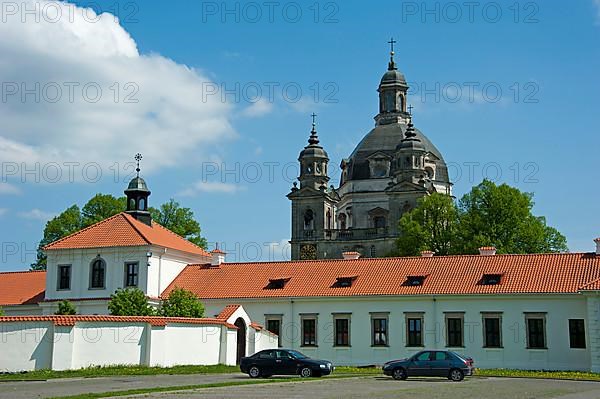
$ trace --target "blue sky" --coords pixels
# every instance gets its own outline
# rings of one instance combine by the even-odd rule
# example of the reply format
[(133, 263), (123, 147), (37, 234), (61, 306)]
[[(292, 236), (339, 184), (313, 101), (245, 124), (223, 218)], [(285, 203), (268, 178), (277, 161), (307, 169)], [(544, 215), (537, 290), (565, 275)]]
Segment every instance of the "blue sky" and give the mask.
[[(81, 205), (98, 192), (121, 195), (130, 170), (124, 163), (139, 151), (144, 153), (142, 172), (152, 190), (151, 205), (158, 205), (172, 198), (193, 209), (208, 241), (221, 243), (229, 253), (228, 260), (266, 260), (290, 256), (282, 246), (290, 237), (290, 204), (286, 197), (296, 173), (296, 158), (308, 139), (311, 112), (317, 113), (320, 139), (330, 156), (331, 178), (337, 183), (340, 159), (348, 156), (363, 136), (373, 127), (373, 117), (377, 112), (377, 83), (387, 67), (390, 35), (396, 39), (396, 62), (413, 88), (414, 124), (436, 144), (449, 164), (458, 198), (485, 177), (535, 193), (535, 211), (566, 235), (571, 251), (592, 251), (594, 238), (600, 236), (598, 168), (600, 84), (600, 2), (581, 0), (567, 4), (553, 0), (528, 2), (478, 2), (471, 11), (461, 2), (279, 2), (270, 9), (265, 3), (176, 1), (172, 2), (96, 2), (95, 9), (119, 15), (121, 28), (108, 17), (86, 29), (77, 25), (66, 39), (49, 27), (45, 39), (34, 36), (26, 52), (5, 40), (0, 43), (16, 54), (19, 70), (0, 67), (3, 82), (17, 81), (29, 70), (38, 77), (85, 82), (110, 77), (121, 86), (119, 95), (142, 99), (134, 112), (122, 100), (108, 112), (101, 104), (68, 104), (59, 111), (51, 104), (29, 100), (0, 102), (0, 116), (13, 115), (0, 131), (0, 154), (21, 154), (3, 165), (0, 187), (0, 271), (26, 269), (35, 257), (35, 248), (48, 218), (75, 203)], [(67, 160), (102, 164), (103, 178), (50, 181), (48, 163)], [(35, 171), (33, 159), (40, 160), (40, 171), (23, 177), (23, 162)], [(11, 33), (18, 35), (36, 21), (10, 25)], [(80, 119), (86, 119), (82, 128), (65, 135)]]

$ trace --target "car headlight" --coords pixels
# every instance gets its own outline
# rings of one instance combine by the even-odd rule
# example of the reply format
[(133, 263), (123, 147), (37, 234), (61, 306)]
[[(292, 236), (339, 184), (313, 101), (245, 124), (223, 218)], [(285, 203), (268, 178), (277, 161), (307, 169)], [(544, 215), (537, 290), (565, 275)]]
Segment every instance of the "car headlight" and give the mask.
[(329, 367), (325, 364), (320, 364), (320, 368), (322, 369), (326, 369)]

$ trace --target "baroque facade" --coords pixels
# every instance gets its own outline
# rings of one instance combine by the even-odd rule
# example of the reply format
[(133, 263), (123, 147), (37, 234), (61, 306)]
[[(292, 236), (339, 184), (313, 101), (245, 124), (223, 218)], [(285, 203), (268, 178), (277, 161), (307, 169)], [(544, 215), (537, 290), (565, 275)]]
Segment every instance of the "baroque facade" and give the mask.
[(415, 207), (419, 198), (435, 192), (451, 195), (452, 184), (449, 180), (447, 166), (440, 152), (423, 133), (414, 127), (407, 103), (408, 85), (404, 76), (397, 68), (392, 50), (388, 69), (382, 77), (378, 88), (379, 98), (379, 112), (375, 117), (375, 127), (363, 138), (348, 159), (342, 159), (340, 187), (329, 186), (328, 154), (320, 144), (314, 121), (308, 144), (299, 154), (300, 176), (287, 197), (292, 201), (292, 214), (291, 255), (293, 260), (325, 259), (340, 258), (343, 252), (352, 251), (358, 252), (364, 257), (382, 257), (392, 252), (399, 233), (397, 224), (402, 214)]

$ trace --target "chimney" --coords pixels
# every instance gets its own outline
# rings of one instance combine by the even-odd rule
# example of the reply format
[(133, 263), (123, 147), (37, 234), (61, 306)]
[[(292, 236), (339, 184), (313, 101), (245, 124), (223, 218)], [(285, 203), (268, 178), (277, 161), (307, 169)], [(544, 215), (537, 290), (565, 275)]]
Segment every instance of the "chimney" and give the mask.
[(359, 252), (353, 251), (347, 251), (349, 252), (344, 252), (342, 253), (343, 259), (348, 260), (354, 260), (359, 259), (361, 255)]
[(596, 244), (596, 255), (600, 255), (600, 236), (598, 239), (597, 237), (594, 241)]
[(212, 258), (211, 262), (211, 266), (218, 266), (225, 262), (225, 259), (226, 253), (217, 248), (215, 250), (211, 251)]
[(434, 256), (434, 252), (432, 251), (421, 251), (421, 256), (424, 257), (432, 257)]
[(492, 256), (496, 254), (496, 248), (493, 246), (487, 246), (485, 247), (480, 247), (479, 250), (480, 255), (485, 256)]

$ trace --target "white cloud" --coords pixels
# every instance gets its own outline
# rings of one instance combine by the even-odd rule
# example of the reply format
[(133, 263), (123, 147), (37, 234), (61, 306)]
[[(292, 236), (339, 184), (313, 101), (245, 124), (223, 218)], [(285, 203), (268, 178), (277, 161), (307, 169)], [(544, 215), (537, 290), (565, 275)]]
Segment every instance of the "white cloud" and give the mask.
[(184, 190), (179, 193), (180, 196), (186, 196), (191, 197), (196, 196), (201, 193), (214, 193), (233, 194), (237, 192), (245, 190), (245, 187), (236, 184), (219, 182), (206, 182), (200, 181), (195, 183), (189, 188)]
[[(13, 195), (20, 194), (21, 190), (15, 186), (7, 183), (0, 182), (0, 195)], [(1, 141), (1, 136), (0, 139)]]
[(260, 99), (247, 107), (242, 111), (242, 115), (248, 117), (260, 117), (269, 114), (273, 109), (273, 103), (268, 101), (265, 99)]
[(4, 208), (0, 208), (0, 217), (4, 216), (8, 211), (8, 209)]
[[(209, 154), (213, 145), (237, 137), (228, 119), (233, 107), (220, 101), (220, 96), (207, 96), (204, 90), (210, 82), (205, 73), (175, 62), (159, 54), (139, 55), (136, 42), (119, 24), (115, 17), (109, 14), (94, 15), (94, 11), (66, 3), (46, 0), (27, 0), (13, 3), (19, 10), (16, 15), (2, 15), (6, 21), (0, 24), (0, 52), (8, 62), (0, 62), (0, 74), (3, 84), (0, 105), (1, 130), (0, 135), (0, 158), (5, 162), (26, 162), (29, 169), (33, 163), (96, 162), (106, 168), (116, 162), (128, 162), (137, 151), (144, 153), (144, 172), (176, 165), (187, 159), (192, 162)], [(36, 8), (40, 14), (38, 23), (35, 16), (24, 12)], [(61, 9), (60, 18), (56, 22), (56, 9)], [(93, 102), (98, 92), (102, 90), (98, 102)], [(36, 94), (27, 94), (23, 89), (32, 90)]]
[(56, 216), (56, 213), (43, 211), (39, 209), (36, 208), (29, 211), (19, 213), (18, 216), (24, 219), (33, 220), (44, 222), (45, 222), (51, 219)]

